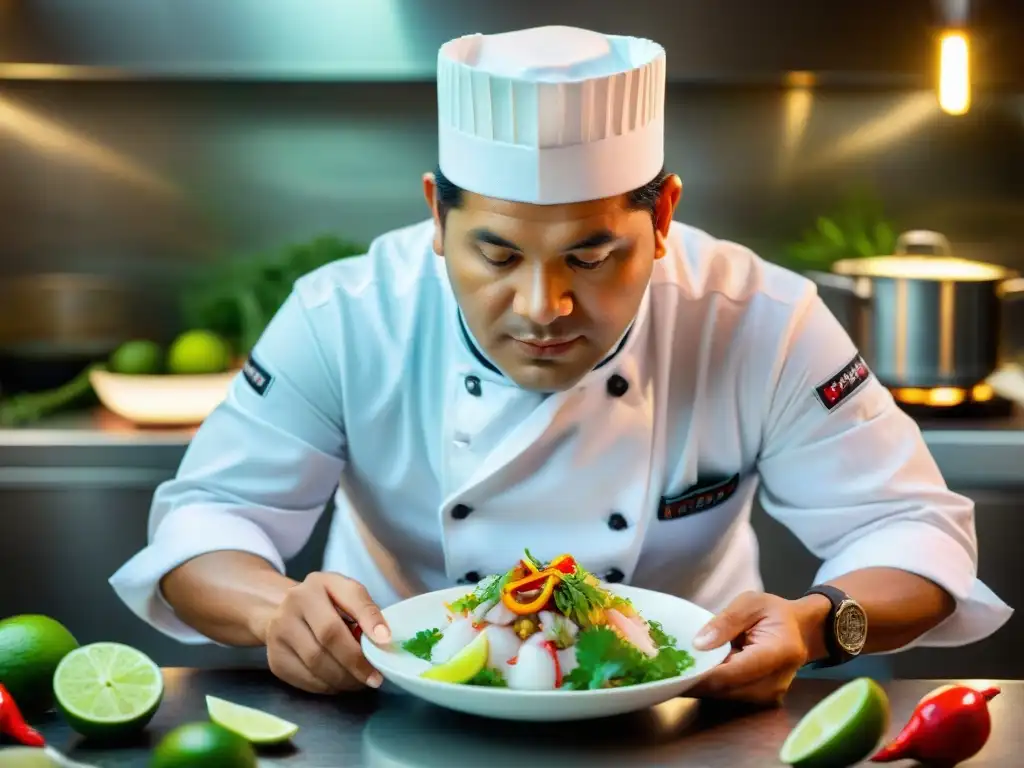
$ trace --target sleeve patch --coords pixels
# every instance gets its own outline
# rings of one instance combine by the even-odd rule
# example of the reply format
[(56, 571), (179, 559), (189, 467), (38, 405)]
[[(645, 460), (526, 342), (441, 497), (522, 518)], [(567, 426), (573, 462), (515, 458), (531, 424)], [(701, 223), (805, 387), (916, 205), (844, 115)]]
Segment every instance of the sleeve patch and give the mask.
[(245, 379), (252, 389), (260, 396), (264, 396), (272, 384), (273, 378), (255, 359), (251, 354), (242, 368), (242, 372)]
[(832, 412), (872, 377), (872, 373), (859, 352), (854, 358), (826, 380), (819, 384), (815, 389), (816, 398), (827, 411)]

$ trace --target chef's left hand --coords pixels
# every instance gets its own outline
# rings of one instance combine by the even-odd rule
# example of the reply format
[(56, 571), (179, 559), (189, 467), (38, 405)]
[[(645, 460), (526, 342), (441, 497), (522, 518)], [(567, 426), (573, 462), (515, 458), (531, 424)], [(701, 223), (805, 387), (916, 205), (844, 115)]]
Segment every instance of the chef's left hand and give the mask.
[(807, 636), (808, 629), (800, 622), (805, 619), (796, 602), (766, 593), (748, 592), (742, 594), (705, 626), (694, 641), (696, 650), (708, 650), (730, 643), (733, 649), (730, 656), (686, 695), (701, 698), (730, 699), (756, 704), (774, 704), (779, 702), (790, 686), (798, 671), (809, 659)]

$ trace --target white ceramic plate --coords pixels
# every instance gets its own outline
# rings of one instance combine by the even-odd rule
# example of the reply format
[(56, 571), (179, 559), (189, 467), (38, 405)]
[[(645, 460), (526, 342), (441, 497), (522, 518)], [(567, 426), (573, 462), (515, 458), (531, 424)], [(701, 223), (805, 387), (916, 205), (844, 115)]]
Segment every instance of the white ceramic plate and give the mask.
[(615, 715), (643, 709), (681, 695), (727, 657), (729, 645), (710, 651), (697, 651), (692, 648), (692, 638), (713, 615), (704, 609), (679, 597), (628, 586), (603, 584), (605, 588), (628, 599), (646, 619), (660, 622), (666, 632), (676, 638), (677, 647), (687, 650), (694, 656), (695, 664), (681, 676), (656, 682), (610, 689), (579, 691), (560, 690), (532, 691), (450, 684), (418, 677), (431, 664), (404, 651), (400, 643), (423, 629), (447, 626), (445, 604), (467, 593), (471, 588), (457, 587), (417, 596), (384, 609), (383, 613), (392, 630), (394, 642), (383, 645), (376, 644), (364, 633), (361, 643), (366, 658), (389, 681), (409, 693), (443, 707), (470, 714), (501, 719), (528, 721), (555, 721), (578, 720)]

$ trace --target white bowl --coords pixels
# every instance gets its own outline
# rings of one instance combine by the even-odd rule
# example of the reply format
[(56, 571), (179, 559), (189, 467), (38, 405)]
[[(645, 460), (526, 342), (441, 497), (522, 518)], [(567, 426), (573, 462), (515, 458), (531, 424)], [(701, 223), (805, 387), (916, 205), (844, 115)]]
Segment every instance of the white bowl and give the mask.
[(238, 371), (204, 375), (124, 375), (95, 369), (90, 375), (90, 382), (100, 401), (110, 411), (140, 426), (182, 426), (199, 424), (223, 401)]
[(392, 631), (393, 641), (387, 644), (376, 644), (364, 633), (361, 642), (365, 657), (386, 679), (405, 691), (439, 706), (472, 715), (517, 721), (559, 721), (591, 719), (641, 710), (681, 695), (727, 658), (729, 644), (710, 651), (697, 651), (692, 648), (692, 639), (713, 615), (703, 608), (675, 596), (628, 586), (605, 584), (606, 589), (629, 599), (646, 619), (660, 622), (665, 631), (676, 639), (676, 646), (692, 653), (696, 663), (681, 676), (644, 684), (597, 690), (560, 690), (538, 691), (451, 684), (422, 678), (418, 676), (431, 664), (403, 650), (400, 643), (423, 629), (443, 627), (447, 624), (445, 604), (467, 593), (467, 587), (457, 587), (417, 596), (384, 609), (383, 613)]

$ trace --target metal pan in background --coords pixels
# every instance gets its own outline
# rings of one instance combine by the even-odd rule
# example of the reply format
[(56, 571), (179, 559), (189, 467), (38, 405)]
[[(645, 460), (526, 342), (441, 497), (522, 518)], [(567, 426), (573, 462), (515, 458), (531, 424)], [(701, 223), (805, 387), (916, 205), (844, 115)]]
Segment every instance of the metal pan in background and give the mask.
[(66, 384), (92, 363), (106, 359), (120, 344), (133, 336), (132, 303), (133, 292), (128, 284), (115, 278), (87, 274), (53, 273), (0, 278), (0, 395), (47, 390)]
[(805, 273), (826, 293), (838, 294), (852, 305), (845, 307), (851, 335), (881, 383), (889, 387), (910, 388), (954, 387), (967, 389), (981, 383), (998, 368), (1004, 337), (1002, 320), (1005, 300), (1024, 296), (1024, 279), (1015, 271), (998, 265), (954, 257), (948, 238), (937, 232), (918, 230), (899, 235), (895, 255), (841, 260), (832, 265), (832, 271)]

